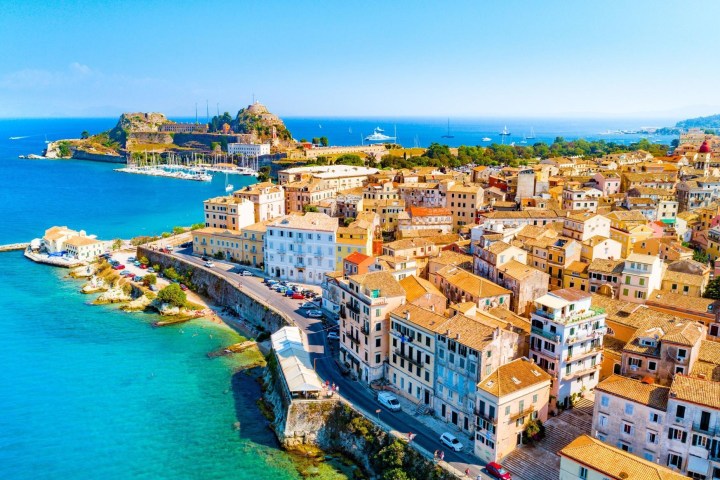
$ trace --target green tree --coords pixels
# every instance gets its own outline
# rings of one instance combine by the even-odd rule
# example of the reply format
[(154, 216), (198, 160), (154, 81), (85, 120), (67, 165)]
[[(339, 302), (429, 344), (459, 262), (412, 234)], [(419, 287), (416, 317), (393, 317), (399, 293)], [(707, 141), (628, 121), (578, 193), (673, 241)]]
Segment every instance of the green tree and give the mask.
[(184, 307), (187, 301), (185, 292), (181, 289), (179, 285), (175, 283), (171, 283), (171, 284), (167, 286), (159, 291), (157, 297), (161, 302), (169, 304), (173, 306), (180, 307)]
[(119, 239), (115, 239), (112, 244), (112, 250), (114, 251), (119, 250), (122, 246), (123, 243), (121, 239), (117, 238)]
[(58, 153), (60, 157), (65, 158), (70, 157), (72, 153), (68, 142), (60, 142), (58, 145)]
[(329, 141), (327, 137), (325, 136), (323, 136), (319, 138), (319, 142), (321, 146), (326, 147), (329, 145)]
[(527, 425), (523, 433), (523, 442), (526, 444), (533, 443), (543, 439), (545, 435), (545, 428), (540, 420), (531, 420)]
[(365, 164), (364, 160), (360, 156), (353, 154), (345, 154), (338, 157), (335, 162), (336, 165), (345, 165), (364, 166)]
[(393, 468), (393, 469), (385, 471), (382, 476), (383, 480), (410, 480), (410, 478), (406, 472), (401, 468)]
[(701, 263), (706, 264), (708, 263), (710, 259), (708, 254), (705, 251), (701, 250), (695, 250), (693, 254), (693, 260), (694, 260)]
[(318, 210), (317, 206), (313, 205), (306, 205), (303, 207), (303, 211), (307, 213), (308, 212), (317, 212)]
[(403, 443), (396, 439), (391, 443), (380, 450), (375, 457), (375, 461), (379, 468), (384, 471), (402, 467), (405, 456), (405, 451), (406, 447)]
[(704, 298), (708, 298), (713, 299), (720, 300), (720, 277), (716, 277), (708, 283), (707, 287), (703, 295)]
[(143, 284), (147, 286), (155, 285), (157, 282), (157, 278), (155, 274), (146, 274), (143, 278)]
[(258, 180), (260, 182), (266, 182), (270, 180), (271, 167), (269, 166), (262, 166), (264, 167), (260, 167), (259, 171)]
[(177, 235), (185, 232), (185, 228), (180, 226), (175, 226), (174, 228), (173, 226), (172, 233), (175, 235)]
[(81, 139), (88, 139), (90, 135), (88, 131), (87, 130), (83, 130), (81, 134)]
[(168, 267), (163, 272), (166, 277), (171, 280), (177, 280), (180, 276), (177, 272), (173, 267)]
[(145, 256), (144, 256), (140, 258), (140, 260), (141, 264), (148, 265), (149, 263), (149, 259)]

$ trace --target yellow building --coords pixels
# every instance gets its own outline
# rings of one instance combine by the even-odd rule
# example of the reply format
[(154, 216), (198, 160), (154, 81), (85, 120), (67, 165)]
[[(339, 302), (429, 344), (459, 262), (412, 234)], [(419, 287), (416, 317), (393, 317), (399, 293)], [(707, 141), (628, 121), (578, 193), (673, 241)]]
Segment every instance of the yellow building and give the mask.
[(405, 212), (405, 201), (392, 199), (378, 200), (365, 199), (363, 203), (363, 211), (375, 213), (379, 215), (381, 228), (385, 231), (392, 231), (396, 230), (398, 223), (398, 218), (399, 214)]
[(583, 291), (589, 292), (589, 263), (578, 261), (572, 261), (563, 271), (563, 288), (574, 288)]
[(224, 259), (238, 261), (241, 257), (241, 245), (242, 235), (240, 231), (233, 231), (221, 228), (207, 227), (193, 231), (193, 253), (197, 255), (210, 256), (222, 255)]
[(240, 262), (255, 267), (262, 268), (264, 264), (264, 241), (267, 225), (270, 221), (256, 223), (248, 226), (241, 230), (242, 236), (241, 246), (242, 254)]
[(354, 252), (358, 252), (370, 256), (372, 255), (373, 225), (369, 222), (361, 220), (352, 223), (347, 227), (338, 227), (336, 238), (336, 270), (343, 270), (343, 260), (349, 255)]
[(448, 188), (446, 196), (446, 204), (452, 213), (453, 221), (453, 230), (456, 231), (466, 225), (474, 226), (476, 222), (477, 214), (478, 209), (482, 207), (483, 203), (484, 191), (482, 186), (465, 184), (466, 185), (453, 185)]
[(611, 226), (610, 237), (621, 244), (621, 254), (624, 259), (635, 250), (633, 250), (635, 243), (640, 242), (653, 236), (653, 231), (648, 225), (648, 220), (643, 214), (638, 211), (613, 211), (605, 216), (611, 220)]

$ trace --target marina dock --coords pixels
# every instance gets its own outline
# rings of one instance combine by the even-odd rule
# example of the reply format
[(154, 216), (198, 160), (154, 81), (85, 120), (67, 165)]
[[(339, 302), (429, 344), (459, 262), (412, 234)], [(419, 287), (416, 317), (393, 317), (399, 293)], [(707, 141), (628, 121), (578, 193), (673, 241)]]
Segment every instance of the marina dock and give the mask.
[(0, 252), (15, 251), (24, 250), (30, 245), (29, 241), (24, 243), (19, 243), (0, 245)]

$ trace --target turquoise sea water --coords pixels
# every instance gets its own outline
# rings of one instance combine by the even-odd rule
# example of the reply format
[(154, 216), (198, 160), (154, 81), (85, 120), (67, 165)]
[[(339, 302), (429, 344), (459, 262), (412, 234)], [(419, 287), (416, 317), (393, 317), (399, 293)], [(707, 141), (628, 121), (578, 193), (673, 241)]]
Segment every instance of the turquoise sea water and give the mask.
[[(0, 480), (46, 479), (297, 479), (300, 475), (292, 458), (281, 450), (254, 402), (261, 396), (258, 384), (242, 372), (237, 375), (238, 364), (227, 358), (207, 359), (207, 352), (238, 341), (237, 334), (210, 324), (188, 324), (157, 329), (150, 327), (153, 315), (124, 313), (111, 306), (87, 306), (92, 297), (79, 294), (80, 282), (64, 278), (68, 271), (31, 263), (19, 251), (0, 254)], [(25, 241), (42, 235), (44, 229), (56, 223), (84, 229), (103, 238), (127, 237), (141, 233), (156, 234), (175, 226), (202, 221), (202, 199), (224, 193), (224, 176), (219, 176), (210, 184), (116, 173), (113, 166), (91, 162), (18, 160), (16, 155), (39, 152), (44, 144), (44, 131), (56, 132), (54, 138), (76, 135), (94, 121), (0, 121), (0, 216), (3, 220), (0, 243)], [(13, 142), (7, 137), (24, 134), (29, 131), (35, 136)], [(326, 467), (323, 478), (345, 478)], [(251, 180), (237, 177), (230, 180), (236, 187)]]

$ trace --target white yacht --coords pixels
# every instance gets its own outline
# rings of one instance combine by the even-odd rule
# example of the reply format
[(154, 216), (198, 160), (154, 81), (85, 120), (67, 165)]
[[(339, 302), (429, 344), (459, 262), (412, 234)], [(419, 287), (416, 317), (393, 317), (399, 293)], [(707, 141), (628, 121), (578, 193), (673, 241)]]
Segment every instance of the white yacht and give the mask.
[(376, 142), (393, 141), (397, 138), (382, 134), (383, 130), (379, 127), (375, 127), (373, 134), (369, 135), (365, 137), (365, 141)]

